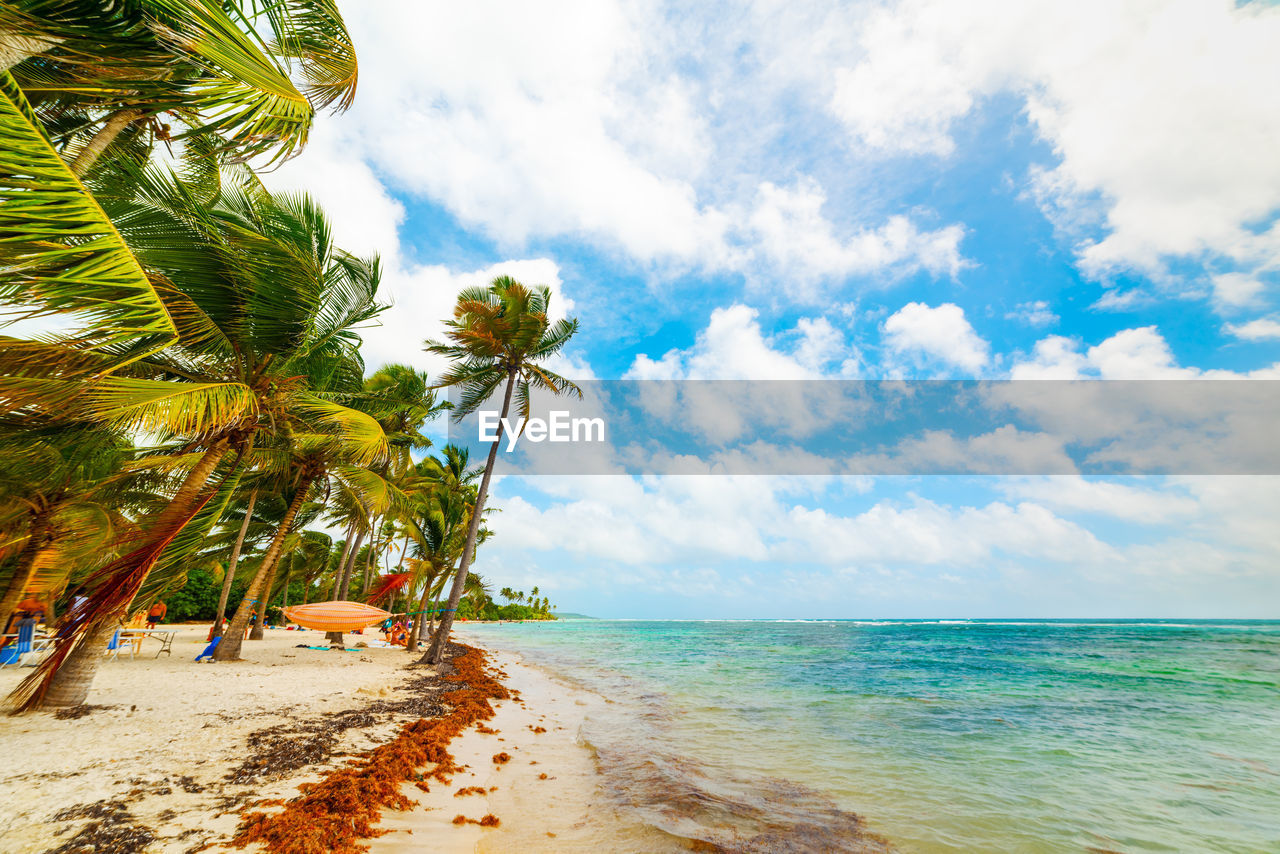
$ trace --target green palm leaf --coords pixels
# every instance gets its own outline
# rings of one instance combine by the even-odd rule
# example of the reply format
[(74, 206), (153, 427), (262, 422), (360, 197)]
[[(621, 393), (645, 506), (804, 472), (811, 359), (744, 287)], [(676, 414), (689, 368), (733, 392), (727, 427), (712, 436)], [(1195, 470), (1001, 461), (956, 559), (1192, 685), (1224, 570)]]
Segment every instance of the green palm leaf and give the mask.
[(115, 344), (132, 344), (115, 362), (120, 365), (162, 349), (176, 339), (176, 329), (153, 284), (107, 215), (54, 149), (10, 74), (0, 73), (0, 195), (0, 299), (17, 307), (24, 317), (67, 316), (82, 327), (69, 337), (75, 346), (99, 348)]
[(187, 383), (117, 377), (112, 376), (95, 384), (83, 393), (80, 404), (83, 415), (89, 419), (123, 429), (159, 434), (163, 436), (201, 437), (225, 432), (245, 420), (257, 416), (257, 398), (249, 387), (239, 383)]
[(293, 409), (305, 418), (311, 419), (342, 439), (344, 449), (350, 456), (351, 462), (357, 465), (367, 465), (380, 462), (386, 458), (388, 451), (386, 436), (380, 424), (370, 415), (311, 394), (302, 393), (296, 396)]
[(266, 46), (230, 18), (215, 0), (153, 0), (153, 7), (161, 12), (154, 25), (157, 32), (178, 54), (204, 70), (207, 75), (191, 87), (189, 107), (205, 117), (195, 132), (217, 132), (227, 137), (243, 156), (278, 145), (272, 159), (287, 157), (305, 143), (314, 113), (311, 103), (294, 86), (287, 73), (266, 51)]

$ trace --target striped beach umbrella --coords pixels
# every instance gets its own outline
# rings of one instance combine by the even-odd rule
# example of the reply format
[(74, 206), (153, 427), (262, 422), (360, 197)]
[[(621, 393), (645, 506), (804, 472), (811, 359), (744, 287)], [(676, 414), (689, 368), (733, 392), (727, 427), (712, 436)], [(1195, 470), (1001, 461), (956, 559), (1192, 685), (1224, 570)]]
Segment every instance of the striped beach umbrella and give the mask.
[(310, 629), (322, 631), (350, 631), (363, 628), (381, 622), (392, 615), (388, 612), (373, 606), (358, 602), (348, 601), (332, 601), (287, 607), (282, 609), (284, 616), (289, 620)]

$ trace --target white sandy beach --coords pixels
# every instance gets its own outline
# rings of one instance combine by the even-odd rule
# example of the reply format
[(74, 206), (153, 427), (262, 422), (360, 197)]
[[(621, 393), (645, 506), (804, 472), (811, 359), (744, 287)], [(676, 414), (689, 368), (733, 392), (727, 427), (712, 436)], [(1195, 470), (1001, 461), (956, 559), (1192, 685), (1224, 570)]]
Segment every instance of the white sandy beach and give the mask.
[[(0, 739), (6, 759), (0, 778), (1, 850), (13, 854), (36, 854), (63, 847), (93, 819), (66, 817), (68, 811), (104, 800), (124, 803), (133, 821), (156, 836), (141, 852), (187, 852), (211, 842), (215, 851), (234, 834), (242, 807), (256, 800), (294, 797), (299, 786), (346, 760), (342, 754), (268, 782), (232, 783), (225, 776), (248, 756), (250, 733), (299, 720), (316, 720), (378, 700), (404, 699), (403, 682), (422, 672), (405, 668), (413, 658), (397, 648), (334, 652), (296, 648), (297, 643), (319, 643), (320, 633), (272, 630), (262, 642), (245, 642), (245, 662), (197, 665), (193, 659), (203, 646), (206, 626), (183, 626), (170, 655), (154, 658), (158, 643), (147, 640), (138, 658), (103, 662), (88, 702), (97, 708), (85, 717), (61, 720), (48, 713), (0, 718)], [(593, 753), (578, 740), (586, 709), (601, 699), (570, 688), (508, 653), (492, 652), (490, 661), (506, 674), (503, 680), (521, 699), (495, 703), (494, 735), (469, 728), (449, 746), (458, 763), (467, 767), (446, 786), (433, 781), (427, 794), (406, 783), (403, 790), (420, 805), (406, 812), (384, 811), (381, 827), (391, 832), (368, 841), (374, 854), (409, 851), (593, 850), (606, 839), (621, 843), (610, 810), (601, 806)], [(406, 717), (373, 726), (347, 730), (338, 743), (342, 753), (353, 754), (390, 740)], [(497, 828), (452, 824), (458, 814), (477, 820), (488, 813), (502, 820)], [(7, 693), (30, 669), (0, 670), (0, 690)], [(485, 795), (454, 796), (462, 787), (484, 787)], [(650, 850), (650, 842), (634, 839), (634, 850)], [(500, 766), (492, 758), (504, 751), (512, 758)]]

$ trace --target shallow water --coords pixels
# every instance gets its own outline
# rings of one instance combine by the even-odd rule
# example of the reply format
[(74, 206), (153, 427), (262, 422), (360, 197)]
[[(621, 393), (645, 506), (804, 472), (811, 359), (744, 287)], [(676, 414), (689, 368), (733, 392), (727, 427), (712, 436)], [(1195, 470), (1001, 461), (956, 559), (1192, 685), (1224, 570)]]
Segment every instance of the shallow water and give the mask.
[(696, 621), (566, 621), (562, 622), (465, 626), (478, 640), (515, 651), (612, 701), (590, 713), (582, 734), (600, 756), (605, 789), (620, 811), (665, 833), (741, 850), (871, 850), (853, 814), (903, 851), (1139, 851), (1280, 852), (1280, 622), (883, 621), (836, 622)]

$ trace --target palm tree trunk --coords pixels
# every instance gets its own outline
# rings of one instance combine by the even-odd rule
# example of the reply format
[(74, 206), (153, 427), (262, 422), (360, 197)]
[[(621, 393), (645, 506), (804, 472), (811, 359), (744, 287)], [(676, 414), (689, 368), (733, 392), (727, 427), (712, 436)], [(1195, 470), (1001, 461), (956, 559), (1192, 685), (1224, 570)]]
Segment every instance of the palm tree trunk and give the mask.
[(417, 613), (413, 615), (413, 625), (406, 642), (406, 652), (417, 652), (419, 638), (425, 636), (420, 630), (426, 618), (427, 605), (435, 579), (433, 575), (427, 578), (417, 609)]
[(470, 565), (473, 558), (479, 526), (491, 477), (496, 461), (496, 456), (509, 412), (516, 376), (516, 368), (508, 368), (508, 381), (495, 440), (491, 445), (469, 524), (463, 554), (454, 580), (449, 599), (429, 648), (418, 663), (423, 664), (440, 664), (457, 609), (462, 597)]
[(358, 553), (363, 544), (367, 531), (362, 529), (357, 533), (354, 547), (351, 552), (343, 571), (338, 598), (342, 600), (348, 599), (350, 592), (350, 583)]
[(256, 485), (250, 494), (244, 518), (232, 551), (224, 579), (212, 630), (211, 638), (218, 638), (222, 636), (226, 608), (244, 542), (258, 495), (259, 489)]
[(362, 589), (362, 597), (367, 597), (370, 588), (372, 569), (379, 538), (379, 534), (376, 524), (377, 516), (371, 519), (371, 528), (373, 532), (373, 538), (367, 556)]
[(12, 30), (0, 30), (0, 71), (5, 71), (33, 56), (46, 51), (62, 40), (28, 35)]
[(283, 598), (283, 602), (282, 607), (288, 607), (289, 587), (293, 571), (297, 556), (297, 552), (291, 554), (288, 562), (284, 581)]
[[(37, 557), (44, 546), (51, 527), (49, 523), (53, 509), (42, 504), (32, 517), (29, 529), (27, 542), (18, 556), (9, 585), (0, 601), (0, 626), (7, 627), (12, 616), (21, 602), (35, 572)], [(51, 621), (52, 617), (47, 617), (46, 622)]]
[(301, 478), (297, 491), (263, 559), (263, 563), (256, 574), (238, 607), (228, 629), (228, 633), (214, 652), (214, 661), (238, 660), (249, 616), (257, 599), (265, 594), (262, 589), (268, 574), (277, 561), (285, 538), (304, 502), (311, 485), (319, 475), (319, 471), (306, 471)]
[[(67, 656), (50, 679), (49, 686), (40, 702), (40, 706), (72, 706), (82, 704), (87, 697), (103, 653), (104, 645), (116, 628), (121, 614), (103, 616), (86, 629), (79, 644)], [(191, 470), (165, 509), (153, 520), (148, 520), (138, 529), (147, 531), (153, 541), (170, 533), (169, 529), (191, 514), (202, 490), (232, 445), (228, 439), (223, 438), (214, 442)]]
[[(249, 640), (262, 640), (264, 635), (266, 612), (273, 594), (275, 582), (281, 561), (277, 559), (269, 574), (261, 600), (258, 605), (257, 617), (249, 636)], [(291, 553), (290, 558), (294, 557)]]
[(134, 109), (126, 109), (114, 113), (85, 146), (70, 165), (71, 171), (78, 177), (82, 178), (118, 136), (129, 124), (142, 117), (142, 112)]
[(56, 673), (42, 701), (43, 707), (67, 707), (79, 705), (85, 702), (108, 643), (115, 630), (119, 627), (119, 620), (114, 617), (108, 617), (95, 623), (86, 630), (79, 645), (66, 659)]
[(263, 593), (260, 600), (257, 604), (255, 611), (256, 618), (253, 622), (247, 640), (259, 641), (263, 639), (265, 627), (266, 612), (273, 594), (274, 586), (280, 563), (278, 559), (271, 568), (263, 589)]
[(145, 530), (154, 537), (166, 535), (169, 528), (188, 515), (191, 507), (195, 504), (208, 481), (231, 447), (229, 439), (223, 438), (214, 442), (205, 452), (197, 463), (191, 470), (169, 504), (155, 519), (146, 521), (145, 525), (139, 526), (139, 530)]
[[(337, 600), (344, 601), (348, 599), (351, 578), (358, 553), (360, 549), (367, 531), (362, 528), (356, 536), (355, 544), (343, 569), (341, 577), (340, 589), (337, 596)], [(328, 632), (326, 638), (333, 645), (341, 646), (344, 642), (343, 632)]]

